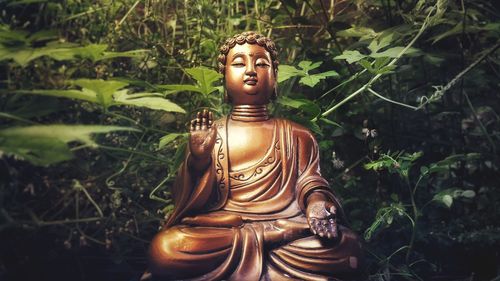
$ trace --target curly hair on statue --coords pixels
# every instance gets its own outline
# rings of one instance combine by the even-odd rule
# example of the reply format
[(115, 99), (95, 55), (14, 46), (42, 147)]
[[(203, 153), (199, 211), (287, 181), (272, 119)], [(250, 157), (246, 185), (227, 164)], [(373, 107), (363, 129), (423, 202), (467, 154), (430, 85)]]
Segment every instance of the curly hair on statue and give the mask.
[(260, 46), (265, 48), (269, 53), (271, 57), (274, 71), (276, 75), (278, 68), (279, 63), (277, 59), (278, 54), (275, 43), (271, 39), (253, 31), (250, 31), (237, 34), (232, 37), (227, 39), (224, 43), (219, 49), (218, 64), (219, 72), (225, 75), (225, 68), (228, 51), (237, 44), (241, 45), (246, 43), (251, 44), (257, 44)]

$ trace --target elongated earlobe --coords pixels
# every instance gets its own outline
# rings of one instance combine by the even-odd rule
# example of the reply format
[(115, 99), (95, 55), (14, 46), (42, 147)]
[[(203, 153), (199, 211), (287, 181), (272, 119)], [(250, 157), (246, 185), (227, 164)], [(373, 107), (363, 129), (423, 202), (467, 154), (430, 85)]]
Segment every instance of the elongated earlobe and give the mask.
[(278, 94), (277, 83), (276, 83), (273, 89), (273, 92), (270, 98), (273, 101), (277, 100), (278, 96)]
[(232, 101), (229, 95), (228, 94), (226, 89), (224, 87), (223, 101), (226, 103), (231, 103)]

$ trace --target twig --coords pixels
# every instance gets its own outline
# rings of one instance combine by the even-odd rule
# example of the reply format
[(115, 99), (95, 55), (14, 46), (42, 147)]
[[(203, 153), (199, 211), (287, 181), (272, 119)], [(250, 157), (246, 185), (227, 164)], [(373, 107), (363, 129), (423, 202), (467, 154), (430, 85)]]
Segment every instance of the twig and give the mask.
[(171, 200), (166, 200), (162, 198), (155, 195), (156, 191), (162, 187), (164, 183), (168, 181), (170, 179), (170, 175), (168, 175), (150, 192), (149, 197), (150, 199), (154, 200), (167, 204), (171, 203)]
[(39, 123), (26, 119), (7, 113), (3, 112), (0, 112), (0, 117), (12, 119), (18, 121), (19, 121), (30, 124), (39, 124)]
[(87, 198), (96, 209), (99, 214), (100, 217), (104, 217), (102, 209), (99, 206), (93, 199), (86, 189), (82, 184), (77, 181), (75, 181), (74, 186), (77, 190), (81, 191), (85, 194)]
[(367, 90), (374, 95), (380, 98), (381, 99), (394, 104), (409, 108), (414, 110), (418, 110), (418, 107), (416, 107), (402, 103), (392, 100), (381, 95), (376, 92), (371, 88), (368, 88)]
[[(408, 45), (402, 50), (400, 52), (387, 66), (391, 66), (395, 64), (413, 45), (422, 34), (427, 27), (429, 22), (430, 17), (436, 8), (435, 5), (429, 12), (424, 22), (416, 35)], [(369, 88), (372, 84), (380, 78), (384, 74), (377, 74), (368, 82), (353, 93), (325, 112), (321, 116), (323, 117), (328, 115), (344, 104), (348, 101)]]
[(420, 109), (427, 104), (438, 99), (448, 90), (453, 86), (465, 75), (491, 54), (497, 50), (500, 46), (500, 40), (498, 40), (496, 44), (482, 55), (465, 69), (457, 75), (449, 82), (444, 86), (436, 86), (437, 90), (430, 98), (425, 98), (425, 102), (423, 98), (422, 101), (418, 108)]
[(130, 14), (136, 7), (139, 4), (140, 0), (137, 0), (127, 12), (123, 17), (118, 23), (116, 26), (116, 28), (119, 28), (121, 25)]

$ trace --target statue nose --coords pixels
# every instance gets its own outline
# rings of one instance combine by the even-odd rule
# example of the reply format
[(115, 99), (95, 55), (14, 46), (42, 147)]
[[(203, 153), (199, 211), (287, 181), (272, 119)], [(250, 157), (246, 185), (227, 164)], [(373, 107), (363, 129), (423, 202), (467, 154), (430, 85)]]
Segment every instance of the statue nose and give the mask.
[(256, 76), (256, 74), (254, 66), (251, 64), (247, 64), (245, 72), (246, 75), (252, 76)]

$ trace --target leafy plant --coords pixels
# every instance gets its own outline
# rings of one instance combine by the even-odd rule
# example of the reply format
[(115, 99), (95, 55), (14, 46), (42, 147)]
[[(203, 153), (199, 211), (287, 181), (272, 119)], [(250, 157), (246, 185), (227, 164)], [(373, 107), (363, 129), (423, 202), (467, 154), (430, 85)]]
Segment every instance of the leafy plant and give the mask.
[(86, 101), (101, 105), (106, 111), (110, 106), (123, 105), (127, 105), (147, 108), (157, 110), (161, 110), (169, 112), (174, 112), (185, 113), (185, 110), (176, 104), (164, 98), (164, 95), (159, 93), (142, 93), (128, 94), (129, 90), (124, 88), (129, 85), (127, 82), (111, 80), (93, 79), (79, 79), (70, 81), (72, 85), (80, 87), (80, 90), (75, 89), (65, 90), (18, 90), (13, 93), (20, 93), (44, 95), (67, 98)]
[(76, 142), (82, 143), (79, 149), (86, 147), (97, 148), (98, 144), (93, 141), (90, 136), (91, 134), (106, 133), (117, 131), (138, 131), (137, 129), (131, 128), (113, 126), (83, 125), (35, 125), (24, 127), (12, 127), (0, 130), (0, 154), (7, 156), (14, 156), (16, 159), (25, 160), (35, 165), (46, 166), (71, 159), (73, 158), (72, 150), (68, 145), (69, 143)]
[(301, 61), (298, 65), (300, 69), (295, 68), (294, 66), (288, 65), (281, 65), (279, 69), (278, 82), (279, 83), (283, 82), (293, 77), (297, 76), (301, 77), (299, 81), (300, 84), (305, 85), (312, 88), (317, 85), (320, 81), (329, 77), (337, 77), (339, 76), (337, 72), (333, 70), (328, 71), (314, 74), (308, 73), (312, 70), (316, 69), (321, 66), (322, 62)]

